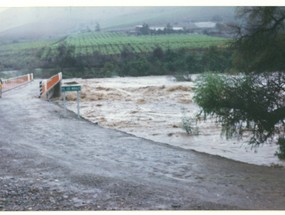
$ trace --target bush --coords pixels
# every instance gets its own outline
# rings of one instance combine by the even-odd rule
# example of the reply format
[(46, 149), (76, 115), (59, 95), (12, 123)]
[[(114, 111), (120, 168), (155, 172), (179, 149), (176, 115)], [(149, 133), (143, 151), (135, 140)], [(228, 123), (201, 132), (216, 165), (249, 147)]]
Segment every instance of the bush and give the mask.
[(182, 123), (182, 127), (186, 132), (189, 135), (199, 135), (199, 128), (196, 126), (197, 122), (196, 120), (191, 117), (186, 116), (185, 110), (183, 110)]

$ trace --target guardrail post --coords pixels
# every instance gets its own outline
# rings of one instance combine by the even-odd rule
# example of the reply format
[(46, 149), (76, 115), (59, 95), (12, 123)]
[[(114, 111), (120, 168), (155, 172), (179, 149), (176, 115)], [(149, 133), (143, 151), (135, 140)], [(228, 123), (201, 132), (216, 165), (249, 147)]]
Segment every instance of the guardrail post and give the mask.
[(42, 87), (42, 81), (40, 81), (39, 84), (40, 93), (39, 94), (39, 99), (42, 95), (43, 90)]

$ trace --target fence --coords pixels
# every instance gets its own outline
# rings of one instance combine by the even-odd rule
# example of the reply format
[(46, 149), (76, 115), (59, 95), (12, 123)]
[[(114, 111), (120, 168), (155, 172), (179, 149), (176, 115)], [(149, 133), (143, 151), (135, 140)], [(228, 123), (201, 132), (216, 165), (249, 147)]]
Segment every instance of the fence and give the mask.
[(3, 79), (3, 83), (2, 92), (5, 92), (18, 87), (22, 85), (26, 84), (32, 81), (33, 79), (33, 74), (31, 73), (32, 74), (22, 75), (24, 76), (19, 76), (17, 77), (4, 80)]

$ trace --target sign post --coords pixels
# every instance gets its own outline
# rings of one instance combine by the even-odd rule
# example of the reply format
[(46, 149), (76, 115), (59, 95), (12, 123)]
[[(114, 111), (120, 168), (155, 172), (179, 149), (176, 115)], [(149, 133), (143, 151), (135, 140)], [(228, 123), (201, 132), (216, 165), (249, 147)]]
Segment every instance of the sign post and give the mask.
[(66, 116), (66, 108), (67, 110), (66, 103), (66, 95), (65, 91), (63, 92), (64, 98), (64, 113)]
[(76, 82), (72, 82), (68, 83), (64, 83), (61, 87), (61, 91), (63, 92), (64, 98), (64, 104), (65, 114), (66, 112), (66, 92), (71, 91), (77, 91), (77, 115), (79, 119), (80, 117), (80, 97), (81, 85)]
[(77, 91), (77, 113), (79, 119), (80, 116), (80, 91)]

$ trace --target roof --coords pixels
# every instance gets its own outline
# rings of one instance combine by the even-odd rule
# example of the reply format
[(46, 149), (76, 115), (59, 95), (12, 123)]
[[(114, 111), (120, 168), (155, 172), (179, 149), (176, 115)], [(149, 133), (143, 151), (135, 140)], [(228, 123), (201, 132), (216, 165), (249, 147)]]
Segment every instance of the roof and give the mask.
[(150, 30), (156, 30), (154, 31), (162, 30), (162, 31), (166, 28), (164, 27), (149, 27)]
[(179, 31), (180, 30), (184, 30), (183, 27), (173, 27), (172, 30)]

